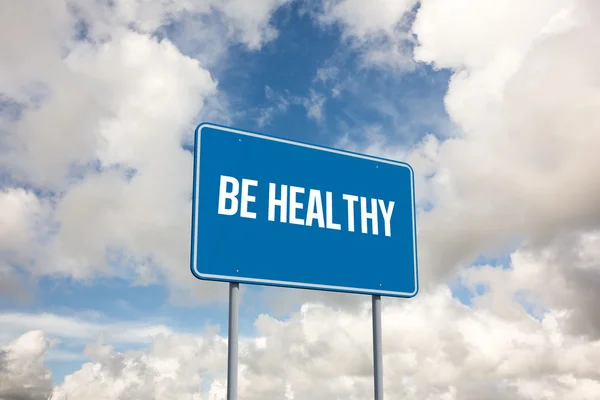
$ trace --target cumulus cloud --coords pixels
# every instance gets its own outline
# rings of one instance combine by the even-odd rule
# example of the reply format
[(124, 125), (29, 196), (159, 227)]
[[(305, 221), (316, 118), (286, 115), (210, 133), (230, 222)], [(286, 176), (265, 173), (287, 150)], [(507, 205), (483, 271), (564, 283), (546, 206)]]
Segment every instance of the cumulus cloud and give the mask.
[(258, 126), (262, 127), (270, 124), (275, 117), (288, 111), (289, 107), (300, 105), (305, 108), (307, 117), (318, 123), (322, 122), (324, 117), (323, 112), (323, 108), (326, 101), (326, 97), (315, 90), (311, 88), (309, 95), (304, 97), (302, 96), (290, 95), (288, 91), (284, 91), (285, 94), (279, 93), (267, 85), (265, 88), (265, 96), (267, 100), (271, 105), (265, 108), (261, 109), (259, 114), (256, 119)]
[(411, 44), (413, 40), (408, 19), (419, 0), (379, 0), (373, 1), (367, 6), (361, 0), (323, 0), (312, 10), (319, 23), (325, 26), (337, 25), (341, 27), (343, 36), (353, 48), (357, 49), (360, 53), (364, 64), (370, 67), (374, 66), (389, 67), (402, 70), (412, 70), (415, 65), (411, 53)]
[(169, 335), (174, 333), (169, 327), (163, 324), (155, 324), (145, 321), (113, 321), (99, 315), (95, 318), (80, 316), (70, 316), (47, 313), (27, 313), (5, 312), (0, 314), (0, 324), (4, 327), (0, 337), (0, 343), (13, 336), (19, 335), (31, 330), (41, 330), (54, 340), (72, 345), (88, 343), (90, 338), (103, 338), (115, 344), (132, 345), (150, 343), (154, 337), (164, 334)]
[(17, 298), (23, 300), (30, 299), (29, 280), (15, 265), (27, 263), (30, 259), (28, 251), (35, 242), (47, 234), (48, 227), (46, 218), (49, 210), (47, 205), (40, 201), (33, 192), (20, 188), (6, 188), (0, 190), (0, 300)]
[(7, 301), (11, 301), (15, 299), (22, 301), (29, 300), (31, 297), (30, 291), (26, 281), (17, 268), (13, 267), (5, 262), (0, 262), (0, 302)]
[(45, 354), (49, 347), (49, 342), (42, 331), (32, 330), (18, 337), (4, 347), (0, 347), (0, 399), (7, 400), (47, 400), (52, 390), (51, 373), (48, 367), (43, 364)]
[(226, 352), (226, 343), (218, 336), (208, 334), (204, 337), (198, 338), (179, 335), (161, 336), (155, 339), (147, 351), (130, 351), (119, 354), (111, 345), (93, 344), (87, 347), (85, 351), (92, 361), (83, 365), (80, 370), (66, 377), (63, 384), (53, 389), (52, 400), (66, 400), (72, 398), (92, 398), (100, 400), (119, 399), (125, 398), (132, 399), (213, 399), (211, 392), (219, 391), (218, 385), (207, 394), (201, 387), (206, 384), (211, 385), (213, 374), (221, 370)]
[[(511, 315), (500, 313), (481, 295), (469, 307), (453, 297), (448, 287), (442, 285), (420, 294), (419, 301), (383, 300), (384, 389), (386, 397), (393, 398), (444, 400), (451, 399), (593, 399), (600, 395), (600, 378), (596, 366), (600, 356), (599, 340), (570, 333), (561, 310), (551, 310), (541, 318), (532, 318), (516, 298), (500, 297), (519, 311)], [(240, 391), (247, 399), (329, 399), (333, 398), (372, 399), (372, 372), (371, 309), (366, 303), (356, 312), (333, 308), (322, 304), (308, 303), (284, 320), (261, 314), (255, 321), (256, 338), (240, 338)], [(84, 352), (90, 360), (53, 389), (52, 399), (82, 398), (92, 396), (100, 400), (127, 398), (136, 399), (225, 399), (226, 340), (209, 329), (200, 337), (166, 332), (155, 336), (147, 349), (119, 351), (104, 341), (91, 343)], [(25, 353), (19, 353), (21, 357), (40, 356), (48, 347), (44, 345)], [(11, 363), (4, 362), (4, 368), (16, 369), (16, 363), (26, 364), (13, 356)], [(14, 343), (29, 335), (39, 339), (40, 333), (29, 333)]]
[[(561, 375), (561, 368), (569, 369), (573, 367), (561, 364), (560, 351), (579, 353), (587, 344), (576, 345), (577, 339), (555, 340), (563, 335), (550, 315), (540, 323), (523, 312), (519, 318), (503, 319), (483, 308), (473, 310), (453, 298), (448, 289), (440, 287), (435, 291), (421, 294), (419, 302), (388, 302), (383, 309), (385, 390), (388, 397), (445, 399), (450, 398), (470, 399), (489, 398), (539, 398), (539, 393), (527, 393), (527, 385), (534, 385), (541, 379), (555, 380), (554, 374)], [(367, 304), (357, 313), (336, 310), (322, 305), (306, 304), (301, 311), (285, 323), (263, 315), (256, 323), (261, 339), (251, 346), (254, 350), (247, 354), (246, 378), (250, 382), (258, 381), (272, 370), (280, 371), (263, 382), (264, 388), (254, 383), (248, 398), (280, 398), (287, 384), (297, 398), (325, 399), (334, 397), (364, 399), (372, 397), (372, 367), (370, 319), (370, 309)], [(573, 384), (569, 390), (563, 390), (558, 381), (569, 377), (567, 372), (548, 390), (554, 398), (562, 398), (559, 393), (578, 392)], [(277, 360), (283, 353), (288, 361), (283, 368)], [(269, 392), (263, 392), (275, 379), (279, 384)], [(584, 373), (596, 380), (592, 367)], [(551, 352), (553, 356), (545, 357), (546, 352)]]
[[(418, 42), (414, 50), (415, 60), (453, 71), (445, 101), (446, 111), (457, 129), (453, 137), (441, 139), (433, 135), (426, 136), (412, 149), (389, 146), (384, 136), (376, 135), (360, 150), (409, 161), (417, 172), (416, 187), (419, 206), (418, 225), (423, 284), (449, 276), (449, 271), (481, 254), (493, 256), (509, 252), (525, 240), (533, 246), (544, 246), (558, 235), (581, 229), (594, 229), (600, 225), (600, 181), (596, 172), (600, 166), (596, 152), (600, 145), (597, 99), (600, 94), (596, 77), (600, 63), (597, 19), (600, 9), (594, 1), (568, 1), (491, 3), (465, 0), (451, 3), (436, 0), (423, 2), (418, 9), (412, 29)], [(340, 142), (344, 147), (356, 147), (354, 143)]]
[[(544, 322), (559, 327), (561, 334), (552, 334), (567, 346), (582, 352), (593, 352), (600, 332), (596, 313), (599, 260), (597, 250), (600, 225), (600, 182), (599, 175), (600, 124), (597, 111), (600, 88), (597, 83), (597, 72), (600, 67), (600, 34), (596, 21), (600, 16), (600, 6), (592, 1), (505, 2), (501, 3), (473, 1), (448, 2), (422, 1), (412, 28), (419, 42), (414, 51), (416, 60), (451, 69), (452, 75), (445, 99), (446, 111), (458, 128), (454, 137), (444, 139), (427, 134), (414, 149), (390, 146), (386, 137), (375, 132), (364, 147), (342, 140), (341, 146), (410, 162), (416, 173), (421, 287), (451, 278), (456, 270), (461, 270), (462, 283), (475, 292), (484, 289), (473, 301), (496, 317), (518, 322), (529, 312)], [(516, 373), (513, 381), (507, 378), (489, 385), (506, 390), (499, 398), (590, 398), (596, 395), (597, 378), (587, 375), (578, 377), (580, 362), (559, 366), (564, 373), (526, 378), (527, 372)], [(492, 258), (510, 254), (508, 262), (500, 260), (499, 265), (480, 265), (464, 270), (460, 266), (473, 262), (480, 255)], [(456, 386), (446, 394), (450, 398), (470, 398)], [(476, 393), (482, 388), (474, 388), (472, 396), (490, 398)], [(490, 337), (490, 349), (499, 345)]]
[(43, 207), (36, 195), (30, 191), (20, 188), (6, 188), (0, 192), (0, 224), (3, 228), (0, 232), (0, 251), (7, 253), (21, 248), (35, 239), (35, 231), (39, 229), (40, 215)]
[(575, 335), (582, 335), (600, 339), (600, 321), (597, 315), (596, 307), (599, 295), (597, 289), (600, 282), (600, 230), (581, 232), (571, 232), (557, 237), (549, 245), (542, 248), (535, 246), (526, 246), (511, 254), (509, 268), (500, 269), (489, 266), (479, 266), (465, 270), (461, 275), (468, 287), (474, 288), (478, 285), (484, 285), (490, 289), (476, 301), (493, 310), (496, 314), (509, 316), (517, 312), (516, 304), (511, 304), (511, 299), (515, 299), (530, 308), (532, 313), (541, 316), (549, 309), (561, 315), (567, 331)]
[[(427, 263), (435, 270), (440, 271), (480, 251), (523, 239), (542, 245), (557, 234), (576, 229), (599, 227), (600, 217), (597, 205), (600, 200), (600, 180), (595, 172), (600, 166), (595, 149), (600, 148), (598, 114), (593, 111), (600, 91), (595, 82), (596, 72), (600, 66), (598, 28), (591, 17), (599, 12), (598, 6), (591, 2), (570, 2), (572, 22), (567, 30), (550, 29), (550, 25), (565, 12), (565, 7), (557, 8), (554, 2), (544, 2), (540, 10), (521, 14), (520, 19), (512, 18), (512, 10), (501, 22), (478, 25), (485, 28), (480, 36), (485, 39), (488, 29), (520, 30), (517, 23), (537, 25), (538, 29), (523, 31), (520, 44), (510, 47), (510, 42), (488, 42), (479, 62), (469, 61), (473, 54), (480, 54), (478, 43), (467, 50), (456, 51), (449, 47), (438, 48), (432, 36), (443, 37), (446, 33), (442, 26), (420, 38), (421, 48), (431, 56), (437, 53), (442, 61), (450, 53), (454, 57), (464, 52), (463, 66), (453, 75), (446, 99), (446, 105), (450, 116), (462, 130), (462, 137), (442, 142), (433, 154), (435, 169), (430, 200), (435, 206), (432, 212), (421, 215), (420, 226)], [(435, 6), (443, 3), (430, 2), (421, 8), (414, 24), (417, 35), (428, 19), (442, 14)], [(468, 23), (452, 27), (453, 31), (464, 29), (466, 35), (474, 35)], [(539, 15), (548, 15), (546, 24), (538, 23)], [(489, 56), (490, 48), (497, 48), (493, 56)]]
[(190, 280), (188, 270), (191, 172), (192, 156), (181, 147), (192, 138), (194, 126), (205, 116), (226, 110), (214, 100), (219, 98), (218, 83), (208, 69), (197, 59), (184, 55), (172, 41), (159, 35), (163, 26), (204, 15), (198, 26), (205, 31), (224, 29), (227, 33), (221, 46), (240, 41), (253, 51), (278, 34), (270, 24), (271, 13), (287, 1), (267, 0), (247, 4), (236, 0), (221, 2), (202, 0), (189, 2), (139, 1), (99, 2), (80, 0), (55, 2), (41, 6), (28, 1), (7, 3), (0, 21), (2, 36), (0, 43), (4, 73), (0, 81), (0, 171), (6, 179), (2, 183), (0, 218), (0, 251), (11, 251), (12, 257), (0, 272), (14, 282), (23, 271), (33, 276), (58, 275), (88, 280), (98, 276), (120, 276), (142, 285), (164, 278), (169, 286), (184, 289), (172, 292), (174, 299), (212, 299), (223, 294), (222, 286)]
[[(386, 397), (435, 400), (464, 399), (595, 399), (599, 397), (600, 323), (597, 317), (600, 210), (598, 88), (600, 8), (596, 2), (579, 0), (494, 3), (468, 0), (452, 3), (430, 0), (421, 3), (411, 30), (416, 35), (415, 60), (453, 71), (445, 102), (449, 116), (460, 129), (456, 137), (440, 139), (430, 134), (412, 149), (390, 147), (376, 131), (364, 151), (412, 162), (416, 172), (422, 293), (413, 301), (384, 301), (384, 365)], [(202, 63), (183, 54), (169, 39), (159, 39), (152, 33), (162, 25), (185, 14), (220, 13), (233, 27), (228, 37), (255, 48), (276, 35), (268, 23), (271, 12), (283, 3), (267, 0), (254, 7), (234, 1), (215, 4), (208, 2), (116, 2), (111, 6), (81, 0), (75, 12), (60, 1), (39, 8), (24, 2), (10, 2), (12, 14), (0, 15), (0, 32), (21, 35), (23, 41), (0, 40), (8, 73), (0, 78), (1, 172), (11, 177), (0, 193), (0, 251), (6, 261), (0, 265), (0, 291), (18, 281), (23, 269), (33, 275), (60, 274), (86, 280), (98, 275), (126, 276), (142, 284), (161, 278), (181, 296), (194, 292), (205, 300), (219, 295), (218, 286), (191, 280), (187, 268), (191, 158), (181, 147), (198, 117), (207, 111), (206, 99), (218, 92), (218, 83)], [(115, 326), (123, 333), (89, 345), (85, 353), (91, 360), (52, 390), (48, 371), (42, 362), (50, 344), (43, 333), (33, 330), (0, 349), (0, 398), (79, 398), (117, 399), (130, 398), (224, 399), (225, 339), (211, 332), (201, 338), (178, 334), (164, 326), (126, 330), (126, 325)], [(341, 309), (313, 302), (283, 321), (263, 314), (255, 323), (259, 338), (241, 340), (240, 390), (248, 399), (366, 399), (372, 397), (370, 309), (362, 298), (337, 296), (320, 294), (311, 299), (340, 299)], [(320, 20), (324, 24), (341, 24), (345, 35), (373, 65), (406, 65), (406, 17), (416, 2), (380, 2), (367, 8), (351, 0), (323, 1)], [(74, 340), (102, 334), (105, 325), (48, 315), (3, 314), (1, 321), (22, 331), (42, 327), (52, 335), (68, 325)], [(457, 269), (464, 287), (475, 292), (471, 307), (460, 303), (440, 281), (452, 277)], [(483, 265), (464, 269), (479, 253), (501, 253), (512, 250), (506, 269)], [(116, 351), (115, 342), (152, 342), (147, 350)]]

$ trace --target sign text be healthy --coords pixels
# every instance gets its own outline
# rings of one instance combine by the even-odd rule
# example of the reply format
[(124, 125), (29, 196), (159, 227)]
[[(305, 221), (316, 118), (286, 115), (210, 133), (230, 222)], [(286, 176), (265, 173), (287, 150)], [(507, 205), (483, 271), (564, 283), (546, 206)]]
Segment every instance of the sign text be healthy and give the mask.
[[(309, 226), (315, 225), (321, 228), (336, 230), (344, 229), (350, 232), (355, 232), (356, 225), (360, 223), (360, 233), (376, 235), (380, 235), (379, 218), (380, 213), (383, 220), (383, 234), (388, 237), (392, 236), (391, 227), (391, 220), (394, 208), (394, 201), (386, 201), (382, 199), (369, 198), (353, 194), (326, 192), (323, 197), (322, 190), (269, 182), (268, 207), (267, 217), (269, 221)], [(256, 219), (258, 214), (257, 209), (250, 204), (257, 201), (255, 189), (260, 183), (256, 180), (241, 178), (241, 185), (237, 178), (225, 175), (220, 175), (218, 214), (229, 216), (238, 215), (243, 218)], [(333, 221), (333, 209), (334, 205), (338, 207), (346, 207), (345, 220)], [(360, 216), (356, 222), (355, 217), (356, 210)]]

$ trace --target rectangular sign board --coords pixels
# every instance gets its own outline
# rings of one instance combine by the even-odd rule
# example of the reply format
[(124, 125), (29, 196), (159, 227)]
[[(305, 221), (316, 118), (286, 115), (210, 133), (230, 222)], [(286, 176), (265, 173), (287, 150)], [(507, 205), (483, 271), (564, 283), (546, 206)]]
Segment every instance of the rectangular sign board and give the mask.
[(191, 271), (199, 279), (400, 297), (414, 297), (418, 290), (418, 279), (414, 184), (413, 169), (406, 163), (314, 145), (207, 123), (197, 126), (195, 138), (192, 214)]

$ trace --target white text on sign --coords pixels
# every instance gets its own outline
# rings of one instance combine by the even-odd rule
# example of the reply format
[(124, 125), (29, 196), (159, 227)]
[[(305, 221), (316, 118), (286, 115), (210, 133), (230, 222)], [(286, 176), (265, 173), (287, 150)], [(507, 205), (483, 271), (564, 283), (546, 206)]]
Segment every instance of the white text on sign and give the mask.
[[(344, 228), (351, 232), (355, 232), (355, 206), (360, 212), (360, 231), (365, 234), (379, 235), (379, 212), (384, 220), (383, 229), (385, 236), (391, 236), (391, 220), (394, 207), (394, 201), (385, 202), (384, 200), (347, 194), (335, 197), (332, 192), (326, 191), (323, 197), (320, 190), (281, 184), (269, 183), (268, 208), (267, 220), (300, 225), (311, 226), (315, 224), (321, 228), (341, 230), (343, 225), (333, 220), (334, 199), (337, 208), (341, 204), (345, 205), (347, 212)], [(251, 189), (258, 186), (258, 181), (249, 179), (241, 179), (241, 185), (238, 179), (230, 176), (221, 175), (218, 204), (218, 214), (231, 216), (239, 213), (240, 217), (253, 219), (257, 219), (257, 213), (249, 210), (249, 203), (255, 203), (258, 198), (250, 193)], [(299, 213), (306, 206), (305, 218), (300, 218)], [(306, 204), (299, 199), (307, 196)]]

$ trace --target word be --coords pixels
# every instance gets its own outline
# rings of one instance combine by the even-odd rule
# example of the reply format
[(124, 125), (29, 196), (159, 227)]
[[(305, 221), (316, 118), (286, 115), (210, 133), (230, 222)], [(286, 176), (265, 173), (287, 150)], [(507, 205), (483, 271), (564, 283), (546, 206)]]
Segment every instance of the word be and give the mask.
[[(269, 182), (268, 207), (267, 220), (275, 222), (277, 213), (279, 213), (278, 222), (309, 226), (316, 224), (321, 228), (336, 230), (342, 230), (342, 223), (333, 222), (334, 197), (332, 192), (326, 191), (324, 205), (321, 190), (311, 189), (307, 192), (305, 188), (296, 186), (278, 185)], [(343, 225), (350, 232), (355, 232), (355, 205), (359, 202), (361, 232), (367, 235), (369, 221), (371, 226), (371, 232), (374, 236), (379, 234), (379, 211), (384, 221), (384, 236), (391, 236), (391, 220), (395, 202), (390, 200), (386, 207), (385, 200), (363, 197), (347, 194), (336, 197), (336, 207), (342, 207), (338, 204), (345, 204), (347, 218)], [(258, 187), (258, 181), (250, 179), (242, 179), (240, 192), (240, 182), (235, 177), (221, 175), (218, 204), (218, 214), (230, 216), (239, 213), (240, 217), (253, 219), (257, 219), (257, 213), (249, 210), (249, 203), (255, 203), (258, 198), (250, 193), (250, 187)], [(299, 211), (304, 209), (305, 204), (299, 201), (299, 197), (304, 194), (309, 195), (306, 204), (306, 214), (304, 219), (299, 216)]]

